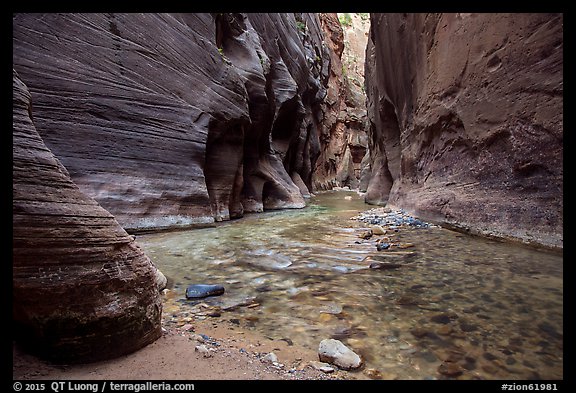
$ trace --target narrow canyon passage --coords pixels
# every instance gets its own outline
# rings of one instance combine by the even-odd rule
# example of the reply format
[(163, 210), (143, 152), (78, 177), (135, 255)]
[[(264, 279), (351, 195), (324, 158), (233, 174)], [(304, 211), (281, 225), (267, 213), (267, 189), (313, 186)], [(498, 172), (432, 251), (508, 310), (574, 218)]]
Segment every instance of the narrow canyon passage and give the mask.
[[(272, 375), (257, 368), (233, 376), (337, 379), (563, 379), (563, 14), (514, 13), (92, 13), (33, 14), (13, 13), (13, 310), (15, 375), (34, 377), (36, 364), (18, 356), (19, 351), (51, 366), (113, 361), (146, 362), (161, 342), (174, 349), (184, 336), (188, 361), (220, 361), (220, 372), (230, 369), (210, 335), (210, 326), (232, 343), (243, 333), (299, 353), (294, 365), (279, 365), (275, 355), (237, 346), (233, 365), (250, 358), (273, 368)], [(211, 284), (214, 294), (198, 300), (189, 299), (193, 284)], [(326, 345), (347, 346), (350, 364), (326, 354)], [(178, 368), (178, 377), (187, 378), (186, 370)], [(167, 369), (158, 375), (176, 377)]]

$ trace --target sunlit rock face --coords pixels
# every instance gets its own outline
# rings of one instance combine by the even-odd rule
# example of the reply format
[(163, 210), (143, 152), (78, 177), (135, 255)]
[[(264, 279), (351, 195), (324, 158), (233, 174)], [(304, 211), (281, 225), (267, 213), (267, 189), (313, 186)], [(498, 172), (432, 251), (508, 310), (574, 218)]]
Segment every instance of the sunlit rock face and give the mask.
[(13, 337), (30, 351), (58, 362), (82, 362), (99, 360), (119, 356), (143, 347), (161, 336), (161, 303), (158, 285), (162, 276), (143, 252), (112, 215), (83, 193), (71, 180), (67, 171), (46, 146), (35, 128), (34, 108), (31, 104), (29, 91), (15, 72), (13, 82)]
[(331, 65), (326, 99), (321, 104), (324, 115), (320, 130), (320, 154), (313, 175), (313, 189), (323, 190), (339, 187), (359, 188), (362, 159), (367, 155), (366, 112), (365, 95), (363, 90), (364, 58), (369, 23), (367, 14), (339, 14), (349, 16), (350, 23), (342, 24), (337, 13), (324, 13), (319, 16), (324, 34), (326, 44), (330, 49)]
[(423, 217), (477, 233), (515, 239), (555, 247), (563, 247), (563, 17), (559, 14), (527, 14), (372, 14), (370, 35), (366, 55), (366, 87), (368, 99), (370, 169), (365, 175), (368, 202), (377, 204), (390, 203)]
[(201, 225), (240, 216), (244, 213), (281, 208), (301, 208), (312, 187), (312, 171), (320, 150), (319, 129), (324, 118), (324, 107), (331, 63), (318, 18), (315, 14), (16, 14), (13, 19), (13, 66), (31, 91), (36, 129), (48, 147), (67, 169), (71, 178), (81, 190), (114, 215), (120, 224), (128, 230), (140, 230)]

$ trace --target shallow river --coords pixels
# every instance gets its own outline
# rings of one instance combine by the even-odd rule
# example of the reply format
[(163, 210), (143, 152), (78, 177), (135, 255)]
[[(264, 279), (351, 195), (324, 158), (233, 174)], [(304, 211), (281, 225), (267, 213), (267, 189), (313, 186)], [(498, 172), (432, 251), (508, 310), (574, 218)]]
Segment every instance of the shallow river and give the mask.
[[(527, 247), (469, 236), (437, 227), (421, 228), (402, 226), (396, 231), (387, 229), (391, 242), (412, 243), (411, 248), (376, 251), (376, 236), (365, 241), (357, 236), (370, 225), (350, 218), (369, 208), (355, 192), (331, 191), (314, 196), (306, 209), (277, 211), (251, 215), (210, 228), (142, 235), (137, 240), (168, 279), (171, 289), (165, 297), (164, 322), (181, 325), (196, 318), (212, 318), (259, 331), (269, 338), (316, 349), (323, 338), (337, 338), (365, 359), (364, 372), (374, 378), (423, 379), (563, 379), (563, 262), (561, 254), (539, 251)], [(223, 284), (225, 295), (193, 301), (185, 299), (186, 286), (195, 283)], [(389, 270), (368, 269), (370, 262), (378, 259), (402, 264), (400, 268)]]

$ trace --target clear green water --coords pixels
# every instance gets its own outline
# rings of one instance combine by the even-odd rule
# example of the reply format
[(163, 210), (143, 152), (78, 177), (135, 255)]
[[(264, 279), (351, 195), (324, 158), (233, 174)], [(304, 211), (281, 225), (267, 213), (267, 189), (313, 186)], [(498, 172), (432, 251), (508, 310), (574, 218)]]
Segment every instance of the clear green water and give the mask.
[[(367, 224), (349, 219), (370, 207), (355, 192), (333, 191), (314, 196), (306, 209), (270, 212), (252, 215), (211, 228), (139, 236), (138, 240), (153, 261), (169, 279), (172, 288), (165, 300), (164, 323), (179, 323), (200, 317), (203, 303), (219, 310), (212, 318), (256, 330), (273, 339), (281, 339), (316, 350), (323, 338), (337, 338), (362, 356), (368, 369), (383, 378), (414, 379), (446, 378), (471, 379), (563, 379), (563, 255), (465, 235), (440, 228), (401, 228), (391, 236), (393, 241), (414, 243), (412, 248), (377, 252), (374, 239), (362, 240), (357, 236)], [(193, 302), (184, 300), (186, 286), (193, 283), (223, 284), (227, 290), (224, 295)], [(390, 260), (403, 262), (402, 268), (391, 270), (370, 270), (365, 257), (381, 257), (386, 254)]]

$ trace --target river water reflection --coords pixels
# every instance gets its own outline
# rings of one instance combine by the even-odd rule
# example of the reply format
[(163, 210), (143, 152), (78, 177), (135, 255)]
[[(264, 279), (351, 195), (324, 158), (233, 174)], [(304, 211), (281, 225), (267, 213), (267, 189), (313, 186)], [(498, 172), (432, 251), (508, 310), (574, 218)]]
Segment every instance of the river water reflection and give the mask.
[[(563, 379), (563, 262), (561, 254), (540, 251), (518, 245), (469, 236), (437, 227), (426, 228), (400, 227), (398, 232), (390, 231), (392, 242), (411, 242), (414, 247), (398, 250), (376, 251), (375, 238), (364, 240), (357, 237), (368, 224), (349, 219), (370, 208), (355, 192), (331, 191), (314, 196), (306, 209), (269, 212), (251, 215), (210, 228), (142, 235), (138, 240), (152, 260), (169, 279), (171, 289), (165, 299), (164, 323), (183, 323), (199, 316), (203, 308), (210, 311), (206, 317), (233, 322), (249, 329), (254, 329), (275, 340), (283, 340), (316, 350), (323, 338), (337, 338), (363, 357), (370, 376), (377, 378), (420, 379)], [(185, 300), (186, 286), (193, 283), (223, 284), (226, 289), (225, 295), (194, 301)], [(403, 267), (391, 270), (370, 270), (368, 257), (399, 261)]]

